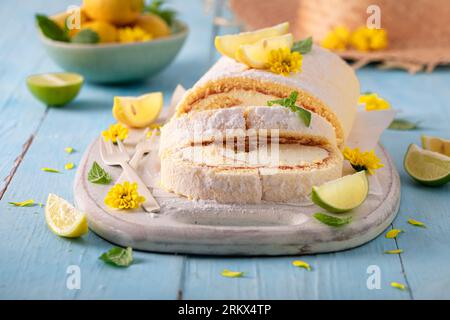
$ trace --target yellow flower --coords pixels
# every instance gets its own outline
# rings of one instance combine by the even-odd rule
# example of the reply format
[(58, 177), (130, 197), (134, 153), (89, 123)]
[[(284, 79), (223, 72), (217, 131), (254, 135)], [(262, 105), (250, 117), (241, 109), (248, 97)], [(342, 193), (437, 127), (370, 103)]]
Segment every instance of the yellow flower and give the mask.
[(128, 135), (128, 128), (124, 127), (122, 124), (118, 123), (112, 125), (106, 130), (102, 132), (102, 136), (104, 137), (105, 141), (111, 140), (114, 144), (115, 143), (117, 142), (117, 138), (121, 140), (122, 142)]
[(364, 104), (365, 106), (366, 111), (384, 110), (389, 109), (390, 109), (390, 103), (384, 99), (380, 97), (375, 93), (370, 93), (366, 94), (360, 95), (358, 102), (360, 104)]
[(370, 175), (374, 174), (377, 169), (384, 167), (384, 165), (379, 161), (381, 161), (375, 154), (374, 150), (362, 152), (358, 148), (352, 149), (346, 147), (343, 152), (344, 158), (348, 160), (354, 169), (358, 171), (366, 170)]
[(302, 62), (302, 55), (297, 52), (293, 52), (288, 48), (282, 48), (270, 51), (268, 61), (268, 65), (270, 70), (275, 73), (280, 74), (284, 76), (288, 76), (292, 72), (301, 72)]
[(118, 38), (119, 42), (125, 43), (132, 42), (137, 42), (150, 40), (154, 37), (153, 36), (145, 31), (141, 28), (136, 26), (137, 27), (125, 27), (118, 30)]
[(119, 209), (134, 209), (139, 207), (141, 203), (145, 202), (145, 198), (139, 195), (137, 189), (137, 184), (135, 183), (124, 182), (123, 184), (116, 184), (109, 190), (107, 195), (104, 200), (105, 204), (112, 208)]
[(366, 27), (360, 27), (352, 33), (350, 40), (351, 45), (357, 50), (360, 51), (381, 50), (387, 48), (388, 44), (388, 40), (387, 31), (384, 29), (374, 29), (376, 28), (371, 29)]
[(162, 126), (162, 124), (154, 123), (155, 124), (150, 124), (149, 127), (150, 130), (147, 132), (147, 136), (146, 137), (148, 138), (152, 136), (152, 131), (155, 129), (157, 129), (156, 134), (158, 137), (160, 134), (160, 129)]
[(331, 50), (342, 51), (346, 49), (350, 39), (350, 35), (351, 35), (350, 31), (347, 27), (343, 26), (339, 26), (329, 31), (329, 32), (325, 38), (323, 39), (321, 43), (322, 47), (326, 48)]

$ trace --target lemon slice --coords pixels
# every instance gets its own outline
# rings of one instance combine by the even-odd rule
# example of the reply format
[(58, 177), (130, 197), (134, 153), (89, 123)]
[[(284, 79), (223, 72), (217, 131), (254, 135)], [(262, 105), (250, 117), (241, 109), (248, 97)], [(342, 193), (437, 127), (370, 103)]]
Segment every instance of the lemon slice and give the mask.
[(45, 208), (45, 216), (47, 224), (51, 231), (59, 236), (73, 238), (80, 237), (88, 232), (88, 226), (86, 214), (81, 212), (75, 208), (65, 200), (53, 194), (49, 194)]
[(163, 94), (160, 92), (155, 92), (136, 97), (114, 97), (113, 115), (116, 119), (118, 121), (130, 127), (137, 128), (143, 128), (148, 126), (158, 118), (163, 106)]
[(436, 152), (422, 149), (415, 144), (411, 144), (409, 147), (404, 159), (404, 167), (407, 173), (415, 180), (425, 185), (436, 186), (444, 185), (450, 181), (450, 157)]
[(278, 36), (288, 33), (289, 23), (285, 22), (268, 28), (261, 29), (251, 32), (245, 32), (237, 34), (231, 35), (217, 36), (215, 39), (215, 45), (217, 50), (222, 54), (226, 56), (230, 57), (234, 59), (237, 51), (241, 45), (253, 44), (258, 41), (262, 39), (267, 38)]
[(50, 106), (61, 106), (66, 104), (73, 100), (76, 97), (80, 90), (84, 80), (81, 75), (73, 73), (48, 73), (44, 74), (32, 75), (27, 78), (27, 85), (32, 94), (40, 101)]
[(450, 140), (440, 139), (442, 138), (437, 137), (422, 135), (421, 137), (422, 147), (426, 150), (428, 150), (440, 153), (450, 157)]
[(312, 201), (319, 206), (331, 212), (337, 213), (349, 211), (361, 205), (367, 197), (369, 189), (369, 183), (365, 171), (361, 171), (354, 174), (345, 176), (341, 178), (328, 182), (318, 187), (314, 186), (312, 190)]
[(289, 33), (284, 35), (268, 38), (262, 39), (257, 42), (253, 44), (247, 45), (241, 45), (236, 53), (236, 58), (237, 60), (246, 64), (251, 67), (256, 68), (262, 69), (266, 67), (269, 58), (269, 54), (272, 50), (276, 50), (282, 48), (291, 48), (294, 42), (293, 35)]

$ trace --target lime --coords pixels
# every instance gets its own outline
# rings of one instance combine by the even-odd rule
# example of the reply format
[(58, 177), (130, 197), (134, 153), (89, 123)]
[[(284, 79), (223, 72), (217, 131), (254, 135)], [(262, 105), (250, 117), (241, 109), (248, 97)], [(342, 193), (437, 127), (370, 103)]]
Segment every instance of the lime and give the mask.
[(422, 147), (426, 150), (428, 150), (440, 153), (450, 157), (450, 140), (440, 139), (442, 138), (437, 137), (422, 135), (421, 137)]
[(450, 181), (450, 157), (436, 152), (422, 149), (415, 144), (411, 144), (408, 149), (403, 162), (406, 172), (415, 180), (425, 185), (436, 186), (444, 185)]
[(37, 99), (50, 106), (61, 106), (67, 104), (75, 98), (80, 90), (84, 80), (82, 76), (74, 73), (49, 73), (45, 74), (32, 75), (27, 78), (27, 84), (30, 91)]
[(318, 187), (314, 186), (312, 190), (312, 201), (319, 206), (331, 212), (337, 213), (349, 211), (361, 205), (367, 197), (369, 189), (369, 183), (365, 171), (361, 171), (354, 174), (345, 176), (341, 178), (328, 182)]
[(75, 208), (65, 200), (53, 194), (49, 194), (45, 208), (45, 216), (47, 224), (51, 231), (59, 236), (71, 238), (75, 238), (87, 233), (88, 231), (88, 226), (86, 214), (81, 212)]

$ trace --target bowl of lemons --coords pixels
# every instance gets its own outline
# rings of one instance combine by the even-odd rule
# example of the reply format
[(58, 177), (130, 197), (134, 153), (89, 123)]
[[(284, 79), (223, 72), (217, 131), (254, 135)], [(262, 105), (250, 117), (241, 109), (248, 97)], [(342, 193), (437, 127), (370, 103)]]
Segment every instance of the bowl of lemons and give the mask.
[(174, 60), (182, 47), (188, 35), (188, 26), (175, 18), (175, 11), (163, 8), (164, 4), (159, 0), (155, 0), (147, 5), (144, 0), (84, 0), (80, 6), (69, 7), (66, 12), (50, 16), (36, 14), (37, 24), (40, 30), (41, 39), (47, 52), (54, 62), (67, 71), (81, 74), (87, 81), (102, 83), (119, 83), (139, 80), (152, 77), (165, 68)]

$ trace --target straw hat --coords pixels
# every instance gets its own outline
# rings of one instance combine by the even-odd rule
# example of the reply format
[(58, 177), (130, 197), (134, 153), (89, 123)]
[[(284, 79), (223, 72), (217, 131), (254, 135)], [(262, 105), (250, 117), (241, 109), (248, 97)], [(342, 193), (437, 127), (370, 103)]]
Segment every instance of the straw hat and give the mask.
[(326, 36), (333, 27), (344, 26), (352, 30), (365, 25), (368, 17), (367, 8), (371, 5), (376, 5), (380, 7), (381, 17), (381, 27), (387, 31), (389, 39), (389, 47), (383, 50), (367, 52), (361, 52), (354, 50), (336, 52), (346, 59), (353, 60), (356, 68), (372, 62), (381, 62), (380, 68), (403, 68), (412, 73), (425, 69), (430, 72), (439, 64), (450, 64), (450, 0), (316, 0), (272, 0), (268, 1), (254, 0), (230, 0), (230, 6), (239, 20), (249, 29), (255, 29), (290, 20), (292, 31), (297, 38), (301, 38), (311, 35), (317, 43)]

